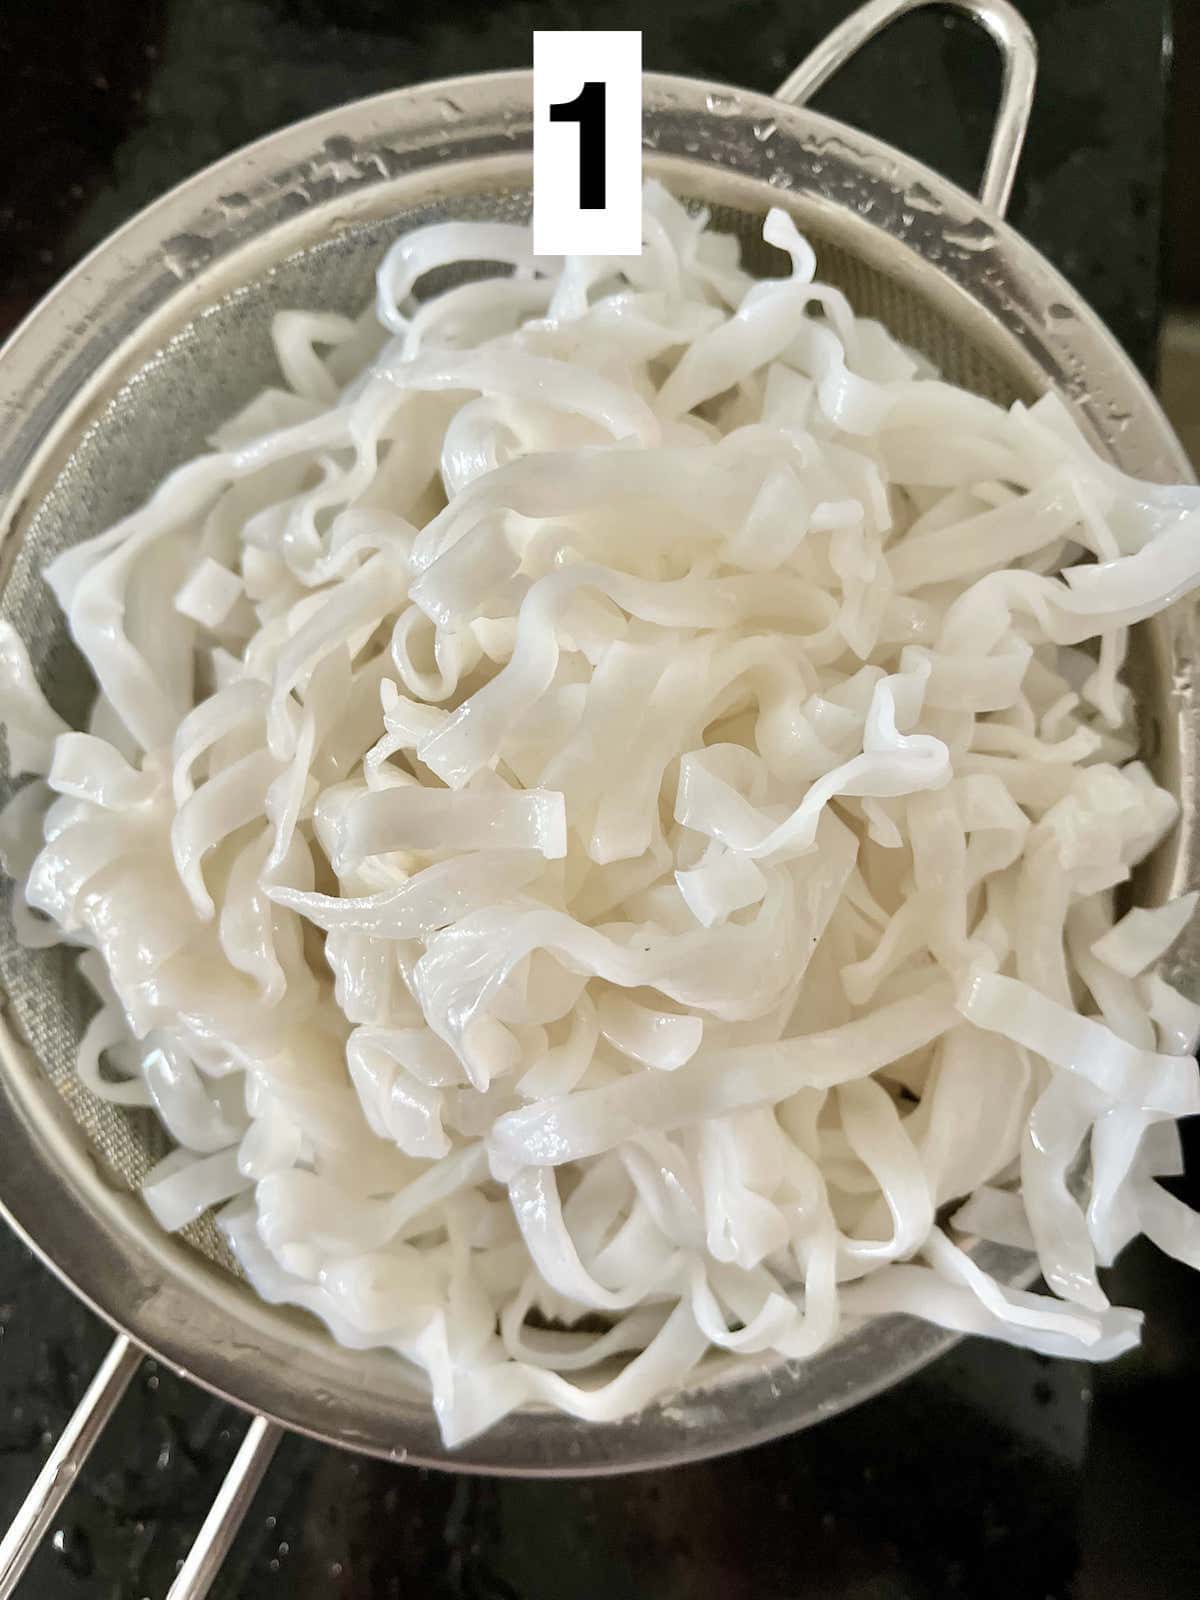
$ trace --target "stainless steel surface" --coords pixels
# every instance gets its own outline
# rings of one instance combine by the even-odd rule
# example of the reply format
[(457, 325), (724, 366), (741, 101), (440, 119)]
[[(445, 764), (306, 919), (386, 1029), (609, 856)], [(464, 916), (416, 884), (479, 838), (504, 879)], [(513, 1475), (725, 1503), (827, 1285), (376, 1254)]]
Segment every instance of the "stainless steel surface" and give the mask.
[(0, 1542), (0, 1600), (9, 1600), (49, 1525), (69, 1491), (142, 1360), (142, 1354), (124, 1335), (118, 1335)]
[(243, 1521), (282, 1436), (282, 1429), (259, 1415), (252, 1419), (236, 1455), (190, 1550), (168, 1592), (166, 1600), (204, 1600)]
[[(524, 73), (440, 82), (354, 104), (283, 131), (203, 172), (130, 222), (57, 288), (0, 354), (0, 608), (20, 629), (60, 710), (79, 713), (87, 696), (38, 571), (49, 553), (102, 527), (140, 500), (170, 467), (201, 448), (208, 429), (270, 378), (269, 316), (283, 304), (358, 310), (383, 247), (402, 228), (446, 216), (527, 216), (530, 161), (530, 79)], [(872, 1321), (811, 1362), (707, 1367), (695, 1386), (623, 1424), (587, 1425), (561, 1415), (522, 1411), (451, 1456), (442, 1446), (426, 1400), (394, 1356), (344, 1351), (303, 1315), (261, 1303), (221, 1260), (212, 1228), (179, 1240), (161, 1234), (131, 1187), (153, 1157), (150, 1128), (91, 1099), (73, 1074), (73, 1046), (82, 1015), (69, 964), (53, 952), (23, 952), (0, 921), (0, 977), (9, 997), (0, 1042), (0, 1197), (15, 1227), (88, 1303), (173, 1367), (245, 1407), (329, 1441), (385, 1456), (502, 1473), (608, 1472), (703, 1457), (792, 1431), (887, 1387), (947, 1347), (953, 1336), (899, 1317)], [(683, 195), (710, 203), (717, 225), (740, 234), (759, 268), (771, 270), (772, 253), (753, 241), (767, 207), (784, 204), (817, 244), (822, 271), (958, 382), (1006, 400), (1058, 388), (1097, 442), (1128, 472), (1179, 481), (1187, 463), (1150, 393), (1126, 357), (1062, 278), (985, 206), (897, 151), (806, 109), (703, 82), (651, 75), (645, 79), (645, 168)], [(1195, 612), (1189, 605), (1143, 635), (1146, 743), (1161, 779), (1182, 795), (1184, 824), (1158, 855), (1144, 891), (1153, 898), (1197, 879)], [(985, 1246), (977, 1259), (1006, 1282), (1028, 1278), (1029, 1257)]]
[(1001, 218), (1006, 213), (1033, 104), (1037, 61), (1036, 40), (1021, 14), (1007, 0), (870, 0), (834, 29), (776, 90), (776, 99), (804, 106), (849, 58), (891, 23), (909, 13), (934, 5), (963, 12), (978, 21), (994, 39), (1002, 55), (1002, 79), (999, 105), (980, 190), (980, 203)]

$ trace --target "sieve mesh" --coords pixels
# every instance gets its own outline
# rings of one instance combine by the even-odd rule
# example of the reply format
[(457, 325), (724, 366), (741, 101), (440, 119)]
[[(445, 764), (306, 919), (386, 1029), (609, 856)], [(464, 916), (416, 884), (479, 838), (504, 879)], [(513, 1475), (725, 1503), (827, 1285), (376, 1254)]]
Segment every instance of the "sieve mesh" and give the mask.
[[(370, 300), (377, 261), (399, 233), (431, 222), (454, 219), (528, 221), (529, 190), (502, 189), (460, 196), (354, 224), (293, 256), (209, 307), (154, 353), (108, 400), (85, 428), (43, 497), (18, 520), (0, 600), (0, 612), (25, 639), (40, 682), (54, 707), (76, 727), (86, 715), (95, 688), (40, 573), (62, 549), (99, 533), (142, 503), (167, 472), (204, 450), (211, 431), (266, 386), (282, 382), (270, 340), (271, 317), (285, 307), (356, 313)], [(114, 1184), (134, 1191), (167, 1148), (167, 1137), (152, 1113), (110, 1105), (92, 1094), (75, 1075), (76, 1049), (94, 1005), (71, 951), (23, 948), (14, 934), (11, 884), (4, 879), (0, 894), (0, 978), (11, 1023), (28, 1044)], [(857, 314), (879, 317), (897, 337), (927, 356), (948, 380), (1004, 403), (1028, 397), (1027, 386), (920, 292), (822, 237), (812, 218), (799, 217), (817, 252), (820, 275), (847, 293)], [(761, 277), (781, 275), (787, 258), (761, 241), (762, 208), (714, 207), (712, 225), (739, 238), (748, 267)], [(210, 1214), (187, 1229), (183, 1237), (210, 1260), (238, 1271)], [(5, 751), (0, 753), (0, 803), (14, 792)], [(457, 275), (432, 273), (423, 288), (434, 293)]]

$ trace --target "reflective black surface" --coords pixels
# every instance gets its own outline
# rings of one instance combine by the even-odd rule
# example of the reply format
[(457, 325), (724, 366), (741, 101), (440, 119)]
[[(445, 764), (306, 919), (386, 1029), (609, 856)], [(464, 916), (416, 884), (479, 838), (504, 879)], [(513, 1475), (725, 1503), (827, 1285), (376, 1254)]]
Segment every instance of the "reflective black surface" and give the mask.
[[(1150, 1325), (1144, 1350), (1107, 1369), (1049, 1362), (1000, 1347), (967, 1344), (886, 1396), (797, 1438), (719, 1462), (595, 1484), (471, 1481), (357, 1460), (295, 1438), (285, 1442), (213, 1594), (220, 1600), (256, 1596), (498, 1600), (681, 1600), (720, 1594), (735, 1600), (924, 1600), (959, 1594), (978, 1600), (1179, 1600), (1200, 1593), (1200, 1558), (1193, 1530), (1199, 1482), (1189, 1424), (1199, 1366), (1200, 1289), (1190, 1273), (1137, 1246), (1109, 1277), (1112, 1298), (1146, 1306)], [(616, 0), (603, 10), (561, 3), (495, 7), (344, 0), (0, 0), (0, 326), (7, 328), (84, 251), (161, 190), (246, 140), (328, 105), (425, 78), (528, 63), (533, 26), (643, 26), (646, 65), (770, 89), (848, 8), (848, 0)], [(1041, 92), (1012, 219), (1076, 283), (1146, 370), (1151, 366), (1158, 316), (1166, 0), (1025, 0), (1043, 52)], [(26, 1581), (36, 1600), (135, 1600), (162, 1595), (236, 1447), (243, 1423), (235, 1413), (148, 1364), (136, 1381)], [(999, 72), (983, 38), (960, 21), (921, 15), (900, 25), (822, 95), (823, 109), (864, 125), (970, 185), (981, 167)], [(9, 1237), (0, 1232), (0, 1517), (10, 1514), (101, 1357), (109, 1334)]]

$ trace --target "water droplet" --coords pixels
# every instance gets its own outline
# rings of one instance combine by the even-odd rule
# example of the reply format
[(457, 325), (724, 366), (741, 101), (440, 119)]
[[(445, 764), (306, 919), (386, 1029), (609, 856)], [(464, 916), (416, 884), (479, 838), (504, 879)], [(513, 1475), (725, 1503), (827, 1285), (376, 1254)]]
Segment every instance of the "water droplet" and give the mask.
[(990, 225), (980, 218), (976, 218), (952, 229), (947, 229), (944, 236), (947, 243), (972, 252), (978, 252), (991, 248), (995, 242), (995, 235)]
[(754, 124), (752, 130), (754, 138), (761, 143), (766, 143), (774, 136), (777, 130), (777, 125), (773, 120)]
[(706, 108), (712, 114), (720, 117), (735, 115), (740, 106), (739, 98), (733, 94), (710, 93), (706, 97)]
[(1075, 313), (1071, 307), (1062, 303), (1054, 302), (1046, 307), (1044, 315), (1046, 322), (1073, 320)]
[(236, 216), (249, 208), (251, 200), (239, 190), (226, 195), (219, 197), (217, 204), (222, 213), (228, 217)]
[(769, 183), (776, 188), (789, 189), (792, 187), (792, 178), (789, 173), (781, 169), (777, 169), (770, 174)]
[(212, 258), (214, 251), (213, 241), (194, 234), (181, 234), (164, 241), (162, 248), (163, 259), (169, 270), (181, 280), (185, 280), (196, 272)]
[(94, 1569), (91, 1539), (85, 1526), (65, 1524), (56, 1529), (52, 1537), (52, 1546), (62, 1559), (67, 1570), (77, 1578), (90, 1578)]
[(265, 1525), (268, 1530), (272, 1530), (276, 1527), (277, 1519), (274, 1515), (268, 1515), (265, 1520)]
[(345, 136), (333, 136), (325, 141), (323, 147), (324, 159), (311, 162), (308, 177), (314, 181), (329, 179), (339, 183), (359, 177), (360, 170), (352, 140)]
[(916, 181), (906, 189), (903, 197), (905, 205), (913, 210), (935, 215), (941, 214), (943, 207), (939, 198), (925, 185)]

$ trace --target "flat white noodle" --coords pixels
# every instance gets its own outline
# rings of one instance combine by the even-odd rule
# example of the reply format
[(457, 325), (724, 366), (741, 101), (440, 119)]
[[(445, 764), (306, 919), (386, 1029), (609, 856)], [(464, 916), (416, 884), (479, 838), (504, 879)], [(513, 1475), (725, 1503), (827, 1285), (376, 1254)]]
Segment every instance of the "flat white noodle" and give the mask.
[[(1200, 490), (1136, 483), (1094, 455), (1059, 400), (1006, 409), (953, 387), (816, 277), (816, 256), (783, 212), (771, 211), (763, 235), (791, 259), (788, 277), (755, 283), (730, 241), (650, 184), (641, 258), (542, 260), (519, 225), (440, 223), (399, 238), (379, 269), (376, 317), (284, 312), (273, 328), (281, 380), (214, 433), (212, 451), (173, 473), (138, 512), (57, 558), (46, 575), (99, 688), (86, 728), (72, 731), (44, 699), (25, 642), (0, 624), (0, 706), (15, 789), (0, 826), (21, 937), (74, 943), (99, 1004), (79, 1046), (81, 1084), (116, 1105), (154, 1108), (176, 1146), (143, 1185), (162, 1226), (177, 1229), (214, 1206), (244, 1273), (265, 1299), (308, 1308), (348, 1347), (388, 1346), (422, 1374), (446, 1440), (454, 1445), (529, 1403), (600, 1421), (625, 1416), (689, 1383), (711, 1349), (734, 1361), (812, 1358), (852, 1319), (897, 1311), (1053, 1354), (1106, 1359), (1138, 1338), (1138, 1314), (1108, 1305), (1098, 1272), (1137, 1233), (1200, 1265), (1200, 1223), (1158, 1181), (1180, 1171), (1177, 1119), (1200, 1109), (1194, 1047), (1200, 1011), (1158, 968), (1192, 925), (1197, 895), (1114, 919), (1112, 894), (1171, 827), (1178, 808), (1137, 759), (1132, 697), (1120, 678), (1129, 626), (1200, 585)], [(965, 1246), (972, 1237), (1036, 1252), (1051, 1295), (1004, 1289)], [(428, 296), (428, 273), (462, 268), (470, 281)]]

